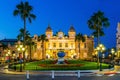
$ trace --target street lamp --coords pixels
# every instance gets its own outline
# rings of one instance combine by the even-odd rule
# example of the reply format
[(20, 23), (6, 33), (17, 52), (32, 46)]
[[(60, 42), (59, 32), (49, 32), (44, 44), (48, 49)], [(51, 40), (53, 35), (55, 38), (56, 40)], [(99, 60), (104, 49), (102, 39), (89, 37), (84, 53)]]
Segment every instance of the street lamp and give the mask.
[(13, 58), (14, 69), (16, 72), (16, 57), (15, 59), (16, 55), (14, 52), (12, 56), (14, 57)]
[[(97, 46), (97, 51), (98, 51), (98, 61), (101, 64), (99, 66), (100, 66), (100, 71), (102, 71), (102, 57), (104, 57), (104, 55), (102, 54), (101, 53), (103, 53), (103, 51), (105, 51), (105, 46), (103, 44), (100, 44)], [(99, 53), (100, 52), (100, 54)], [(100, 56), (100, 55), (102, 55)]]
[[(18, 52), (23, 52), (25, 51), (25, 47), (24, 49), (23, 45), (18, 45), (17, 48)], [(21, 54), (19, 53), (20, 65), (20, 72), (22, 72), (22, 61), (23, 63), (22, 57), (22, 53)]]
[(114, 60), (114, 57), (115, 53), (114, 55), (115, 51), (112, 47), (111, 51), (112, 55), (112, 60)]
[(9, 49), (6, 55), (8, 58), (7, 57), (8, 61), (7, 59), (8, 63), (8, 68), (10, 68), (10, 51)]

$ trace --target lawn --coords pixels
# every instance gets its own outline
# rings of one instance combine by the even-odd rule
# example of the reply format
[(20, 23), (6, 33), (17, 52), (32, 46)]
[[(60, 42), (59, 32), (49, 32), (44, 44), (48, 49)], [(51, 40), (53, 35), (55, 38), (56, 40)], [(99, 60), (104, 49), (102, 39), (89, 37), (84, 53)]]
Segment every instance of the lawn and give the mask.
[[(96, 62), (92, 62), (77, 60), (67, 60), (67, 64), (55, 64), (55, 61), (51, 60), (43, 60), (45, 61), (42, 60), (40, 61), (26, 63), (25, 70), (94, 70), (99, 69), (97, 67), (97, 63)], [(108, 68), (108, 64), (102, 64), (102, 68), (105, 68), (103, 69)], [(18, 63), (17, 68), (18, 70), (20, 65)]]

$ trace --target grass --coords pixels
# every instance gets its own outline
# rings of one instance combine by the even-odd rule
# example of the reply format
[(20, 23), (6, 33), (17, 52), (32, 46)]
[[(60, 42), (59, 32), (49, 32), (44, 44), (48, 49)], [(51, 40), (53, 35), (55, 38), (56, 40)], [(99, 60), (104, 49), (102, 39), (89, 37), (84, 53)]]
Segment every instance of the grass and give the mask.
[[(39, 61), (26, 63), (25, 70), (94, 70), (99, 69), (97, 67), (97, 63), (96, 62), (92, 62), (77, 60), (68, 60), (68, 63), (70, 64), (52, 64), (55, 62), (52, 60), (48, 60), (42, 61), (43, 60)], [(108, 64), (103, 64), (102, 62), (102, 68), (105, 68), (103, 69), (108, 68)], [(18, 70), (20, 65), (18, 63), (17, 68)]]

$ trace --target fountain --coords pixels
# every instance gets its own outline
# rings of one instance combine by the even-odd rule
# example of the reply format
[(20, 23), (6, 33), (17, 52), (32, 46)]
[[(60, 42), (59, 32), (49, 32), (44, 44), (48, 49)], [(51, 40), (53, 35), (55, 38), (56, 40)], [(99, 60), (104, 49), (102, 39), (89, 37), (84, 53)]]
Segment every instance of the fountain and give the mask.
[(65, 53), (63, 51), (59, 51), (57, 54), (58, 56), (58, 60), (57, 64), (64, 64), (65, 63), (64, 60)]

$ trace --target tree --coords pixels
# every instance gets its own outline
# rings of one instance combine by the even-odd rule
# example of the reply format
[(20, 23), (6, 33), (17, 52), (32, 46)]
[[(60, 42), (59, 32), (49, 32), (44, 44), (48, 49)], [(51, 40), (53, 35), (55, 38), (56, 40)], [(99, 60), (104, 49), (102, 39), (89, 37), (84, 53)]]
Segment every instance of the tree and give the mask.
[(31, 23), (33, 18), (34, 19), (37, 17), (35, 15), (31, 13), (33, 9), (34, 8), (30, 5), (29, 4), (28, 2), (21, 2), (20, 4), (16, 5), (16, 8), (13, 13), (14, 16), (18, 16), (19, 15), (23, 21), (24, 23), (24, 28), (23, 41), (23, 42), (25, 46), (25, 42), (26, 30), (26, 22), (27, 18), (30, 23)]
[[(24, 29), (22, 28), (19, 30), (20, 32), (17, 37), (18, 40), (23, 41), (24, 35)], [(25, 35), (26, 35), (25, 39), (27, 40), (28, 36), (30, 35), (29, 31), (26, 31)]]
[[(35, 44), (32, 40), (32, 38), (30, 36), (29, 30), (28, 32), (27, 30), (25, 36), (26, 34), (25, 38), (27, 47), (28, 45), (30, 49), (28, 50), (30, 50), (29, 54), (30, 58), (30, 62), (32, 60), (31, 56), (32, 52), (31, 54), (32, 50), (32, 46), (36, 45)], [(17, 39), (23, 41), (24, 29), (22, 28), (21, 27), (20, 32), (17, 37)]]
[(45, 44), (44, 46), (45, 41), (48, 41), (48, 39), (47, 39), (45, 34), (41, 34), (43, 35), (38, 36), (38, 41), (41, 41), (42, 43), (41, 47), (42, 49), (42, 59), (45, 59), (45, 54), (44, 50)]
[[(23, 37), (24, 35), (23, 40), (23, 44), (25, 48), (26, 40), (25, 41), (26, 34), (26, 22), (27, 18), (30, 23), (31, 23), (33, 18), (34, 19), (37, 17), (35, 15), (31, 13), (33, 9), (34, 8), (30, 5), (29, 4), (28, 2), (21, 2), (20, 4), (16, 5), (16, 9), (13, 11), (13, 15), (16, 16), (18, 16), (19, 15), (23, 21), (24, 23), (24, 33)], [(25, 60), (25, 50), (23, 53), (23, 60)], [(25, 67), (25, 63), (24, 61), (24, 65)]]
[(103, 12), (99, 11), (98, 12), (93, 14), (93, 16), (91, 16), (91, 17), (88, 21), (88, 27), (92, 30), (93, 30), (92, 36), (93, 34), (95, 38), (96, 36), (97, 40), (97, 46), (100, 42), (100, 36), (104, 36), (105, 34), (104, 35), (104, 30), (102, 29), (109, 27), (110, 24), (108, 18), (105, 17)]
[(81, 40), (83, 42), (85, 42), (85, 37), (80, 33), (78, 33), (75, 37), (75, 41), (78, 42), (79, 52), (79, 60), (80, 58), (80, 44)]

